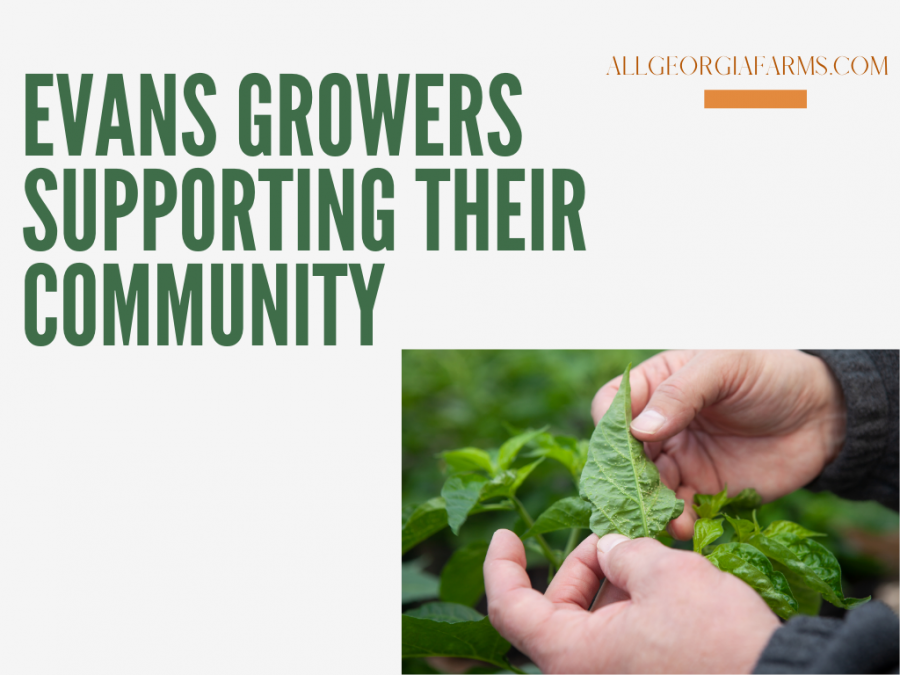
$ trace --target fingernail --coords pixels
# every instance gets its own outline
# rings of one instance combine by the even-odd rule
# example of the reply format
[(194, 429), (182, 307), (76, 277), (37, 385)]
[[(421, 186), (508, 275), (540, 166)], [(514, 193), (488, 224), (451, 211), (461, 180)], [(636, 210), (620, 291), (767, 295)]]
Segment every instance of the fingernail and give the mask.
[(644, 434), (653, 434), (659, 431), (666, 421), (666, 418), (657, 411), (648, 409), (643, 411), (638, 417), (633, 420), (631, 427), (634, 430)]
[(616, 546), (624, 542), (629, 541), (628, 537), (616, 533), (608, 534), (598, 540), (597, 546), (600, 551), (605, 554), (612, 550)]

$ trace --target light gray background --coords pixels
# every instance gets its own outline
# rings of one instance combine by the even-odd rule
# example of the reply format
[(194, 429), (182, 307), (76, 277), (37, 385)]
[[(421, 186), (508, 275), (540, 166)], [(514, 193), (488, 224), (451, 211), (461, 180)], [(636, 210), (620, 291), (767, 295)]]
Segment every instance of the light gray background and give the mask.
[[(379, 672), (399, 671), (400, 349), (433, 347), (632, 348), (670, 346), (898, 346), (897, 77), (605, 77), (611, 55), (871, 55), (898, 57), (897, 3), (499, 3), (407, 4), (195, 3), (181, 1), (144, 5), (56, 2), (7, 5), (0, 16), (0, 181), (4, 214), (0, 231), (0, 430), (0, 669), (4, 672), (258, 672), (337, 671), (350, 665)], [(24, 196), (24, 176), (34, 167), (166, 168), (179, 178), (188, 168), (329, 167), (387, 167), (395, 177), (396, 250), (316, 253), (222, 252), (220, 234), (209, 252), (190, 255), (180, 243), (177, 214), (161, 222), (158, 252), (142, 252), (138, 215), (120, 224), (120, 251), (73, 254), (60, 244), (44, 255), (27, 250), (21, 228), (38, 223)], [(45, 260), (58, 270), (78, 260), (93, 264), (149, 262), (210, 263), (385, 262), (386, 268), (375, 311), (375, 347), (359, 349), (356, 301), (348, 278), (339, 283), (338, 348), (322, 348), (321, 286), (312, 282), (310, 347), (217, 347), (206, 334), (204, 347), (102, 347), (100, 334), (88, 348), (30, 346), (23, 330), (23, 279), (28, 265)], [(314, 86), (327, 72), (362, 73), (471, 73), (486, 85), (499, 71), (517, 74), (524, 94), (511, 101), (525, 137), (516, 157), (415, 158), (412, 87), (400, 157), (366, 157), (356, 106), (353, 149), (344, 157), (246, 158), (237, 146), (237, 86), (244, 73), (301, 72)], [(428, 167), (573, 167), (586, 179), (585, 252), (452, 252), (451, 211), (443, 209), (442, 252), (425, 252), (424, 186), (414, 181), (414, 169)], [(212, 74), (219, 93), (207, 101), (218, 132), (217, 150), (208, 158), (174, 157), (120, 157), (117, 143), (108, 158), (93, 157), (104, 75), (125, 72), (136, 139), (139, 73), (178, 73), (180, 86), (193, 71)], [(24, 156), (24, 78), (26, 71), (96, 75), (83, 158)], [(703, 88), (809, 88), (809, 110), (705, 111)], [(40, 133), (64, 149), (56, 88), (41, 94), (52, 115)], [(257, 242), (266, 247), (267, 189), (261, 188), (255, 210)], [(431, 97), (443, 109), (433, 137), (446, 142), (447, 87)], [(528, 235), (527, 203), (513, 233)], [(486, 109), (482, 134), (500, 127)], [(61, 303), (45, 296), (41, 307), (56, 313)], [(526, 187), (512, 193), (527, 202)]]

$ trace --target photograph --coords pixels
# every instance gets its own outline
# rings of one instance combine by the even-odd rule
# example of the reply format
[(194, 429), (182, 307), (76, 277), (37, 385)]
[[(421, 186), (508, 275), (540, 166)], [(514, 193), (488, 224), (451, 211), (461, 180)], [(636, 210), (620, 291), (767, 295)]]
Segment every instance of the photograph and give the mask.
[[(834, 658), (850, 672), (878, 672), (896, 660), (898, 595), (897, 434), (898, 351), (729, 351), (403, 350), (402, 635), (403, 673), (573, 672), (745, 672), (782, 672), (805, 658), (823, 666)], [(855, 624), (856, 633), (840, 634), (838, 619)]]

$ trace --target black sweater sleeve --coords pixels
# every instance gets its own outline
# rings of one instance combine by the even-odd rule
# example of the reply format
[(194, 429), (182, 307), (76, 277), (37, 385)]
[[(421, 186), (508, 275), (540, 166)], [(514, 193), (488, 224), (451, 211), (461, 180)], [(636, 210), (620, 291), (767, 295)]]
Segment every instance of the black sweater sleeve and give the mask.
[[(900, 450), (898, 434), (898, 382), (900, 375), (900, 352), (894, 350), (874, 351), (809, 351), (826, 363), (842, 387), (847, 411), (846, 441), (837, 458), (807, 488), (814, 490), (829, 490), (843, 497), (860, 500), (876, 500), (893, 509), (898, 510), (898, 457)], [(796, 616), (776, 631), (761, 655), (754, 672), (759, 673), (871, 673), (898, 672), (900, 623), (897, 616), (881, 602), (873, 601), (847, 613), (844, 619), (820, 617)]]
[(797, 616), (791, 619), (774, 633), (755, 668), (754, 673), (896, 673), (898, 666), (898, 618), (884, 603), (873, 601), (847, 613), (844, 619), (825, 617)]
[(822, 359), (830, 369), (842, 387), (847, 411), (846, 441), (836, 459), (807, 487), (815, 491), (828, 490), (846, 498), (858, 500), (875, 500), (893, 509), (898, 510), (898, 458), (900, 451), (898, 436), (898, 379), (900, 375), (900, 352), (893, 350), (860, 350), (824, 351), (811, 350), (810, 353)]

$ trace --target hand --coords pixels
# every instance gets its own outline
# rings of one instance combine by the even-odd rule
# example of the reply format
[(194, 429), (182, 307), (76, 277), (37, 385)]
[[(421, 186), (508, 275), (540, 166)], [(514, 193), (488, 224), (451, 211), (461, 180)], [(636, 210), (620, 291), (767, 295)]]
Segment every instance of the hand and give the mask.
[[(780, 622), (754, 590), (734, 576), (720, 571), (698, 554), (667, 548), (654, 539), (630, 539), (618, 534), (588, 537), (565, 561), (544, 595), (532, 589), (525, 568), (525, 549), (516, 535), (506, 529), (495, 532), (483, 567), (491, 624), (509, 641), (533, 660), (542, 672), (592, 673), (597, 672), (718, 672), (749, 673)], [(591, 607), (604, 575), (608, 579), (592, 612)]]
[[(695, 493), (712, 494), (721, 491), (727, 484), (730, 496), (749, 486), (758, 490), (765, 502), (783, 496), (809, 483), (835, 458), (843, 443), (846, 413), (840, 386), (821, 359), (796, 351), (734, 351), (690, 352), (662, 352), (633, 369), (630, 376), (634, 419), (631, 429), (635, 437), (644, 442), (647, 455), (658, 467), (662, 481), (687, 503), (683, 514), (669, 524), (669, 532), (678, 539), (690, 539), (697, 516), (690, 506)], [(596, 423), (604, 415), (619, 387), (621, 376), (602, 387), (593, 400), (592, 414)]]

